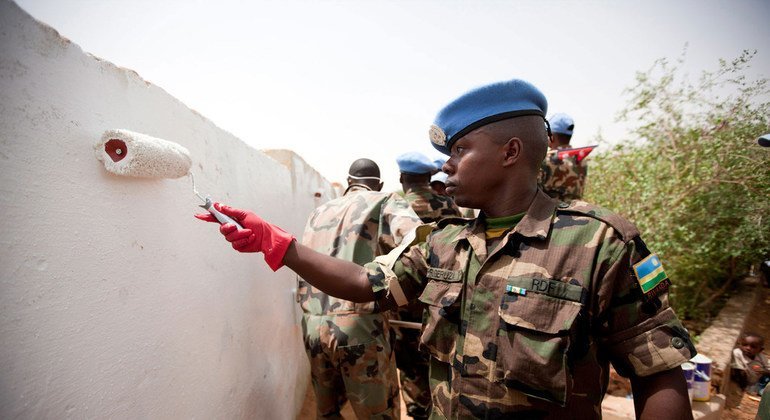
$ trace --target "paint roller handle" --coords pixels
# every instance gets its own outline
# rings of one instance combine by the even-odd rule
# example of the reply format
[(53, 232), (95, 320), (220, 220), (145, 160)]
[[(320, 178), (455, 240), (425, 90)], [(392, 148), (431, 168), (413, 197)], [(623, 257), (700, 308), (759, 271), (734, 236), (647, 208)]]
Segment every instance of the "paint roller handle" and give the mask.
[(232, 224), (236, 226), (239, 230), (244, 228), (240, 224), (230, 217), (222, 213), (216, 209), (210, 199), (207, 198), (206, 203), (203, 207), (207, 210), (218, 220), (221, 225)]

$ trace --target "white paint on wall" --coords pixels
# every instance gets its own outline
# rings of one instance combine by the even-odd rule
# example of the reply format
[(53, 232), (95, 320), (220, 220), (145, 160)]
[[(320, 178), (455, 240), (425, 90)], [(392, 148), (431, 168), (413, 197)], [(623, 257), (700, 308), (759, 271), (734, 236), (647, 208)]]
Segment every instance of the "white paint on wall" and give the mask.
[(89, 55), (47, 26), (36, 21), (8, 0), (0, 0), (0, 279), (0, 418), (293, 418), (304, 394), (308, 371), (293, 294), (296, 277), (288, 268), (272, 273), (258, 254), (238, 254), (225, 243), (216, 226), (193, 219), (198, 204), (189, 179), (141, 179), (111, 175), (94, 156), (93, 147), (105, 129), (127, 129), (178, 143), (190, 150), (198, 190), (234, 206), (248, 208), (299, 236), (306, 218), (318, 201), (313, 194), (320, 190), (327, 199), (336, 193), (326, 180), (297, 158), (288, 167), (243, 143), (135, 73)]

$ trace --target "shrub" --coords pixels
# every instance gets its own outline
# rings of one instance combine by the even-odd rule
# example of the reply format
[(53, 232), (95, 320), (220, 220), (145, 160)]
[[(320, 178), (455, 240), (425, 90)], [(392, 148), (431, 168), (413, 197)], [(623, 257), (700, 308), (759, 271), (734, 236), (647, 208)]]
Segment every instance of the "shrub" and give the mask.
[(632, 138), (611, 145), (599, 138), (607, 148), (591, 162), (586, 199), (617, 211), (635, 222), (649, 248), (660, 256), (673, 283), (671, 298), (681, 316), (688, 318), (703, 316), (714, 301), (729, 292), (735, 280), (745, 274), (750, 264), (765, 259), (770, 251), (770, 149), (757, 146), (756, 137), (769, 132), (770, 105), (767, 78), (751, 80), (746, 75), (755, 52), (744, 51), (738, 58), (729, 62), (721, 59), (717, 71), (705, 71), (694, 84), (682, 70), (685, 54), (672, 64), (666, 59), (659, 59), (648, 71), (637, 73), (635, 86), (626, 90), (630, 100), (618, 119), (630, 124)]

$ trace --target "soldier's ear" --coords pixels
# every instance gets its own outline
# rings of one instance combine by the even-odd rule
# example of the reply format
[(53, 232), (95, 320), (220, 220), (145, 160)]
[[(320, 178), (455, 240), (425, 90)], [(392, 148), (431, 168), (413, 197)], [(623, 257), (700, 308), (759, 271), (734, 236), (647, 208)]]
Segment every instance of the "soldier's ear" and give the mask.
[(384, 181), (380, 181), (376, 190), (377, 191), (381, 191), (383, 187), (384, 183)]
[(522, 141), (517, 137), (513, 137), (506, 142), (503, 150), (505, 155), (504, 158), (504, 166), (508, 166), (512, 165), (518, 161), (522, 154)]

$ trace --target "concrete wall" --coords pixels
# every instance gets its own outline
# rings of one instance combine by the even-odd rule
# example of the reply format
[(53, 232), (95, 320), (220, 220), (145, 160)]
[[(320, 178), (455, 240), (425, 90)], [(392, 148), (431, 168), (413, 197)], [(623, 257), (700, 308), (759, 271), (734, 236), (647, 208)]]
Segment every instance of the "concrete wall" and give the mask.
[(257, 254), (239, 254), (230, 249), (214, 225), (197, 221), (192, 215), (199, 210), (188, 179), (144, 179), (120, 177), (107, 172), (91, 150), (105, 129), (122, 128), (177, 142), (190, 150), (198, 190), (232, 205), (249, 208), (298, 235), (312, 207), (336, 194), (330, 184), (298, 158), (289, 167), (251, 148), (135, 73), (91, 56), (6, 0), (0, 0), (0, 287), (0, 418), (293, 418), (305, 390), (307, 369), (293, 293), (297, 278), (288, 268), (272, 273)]

